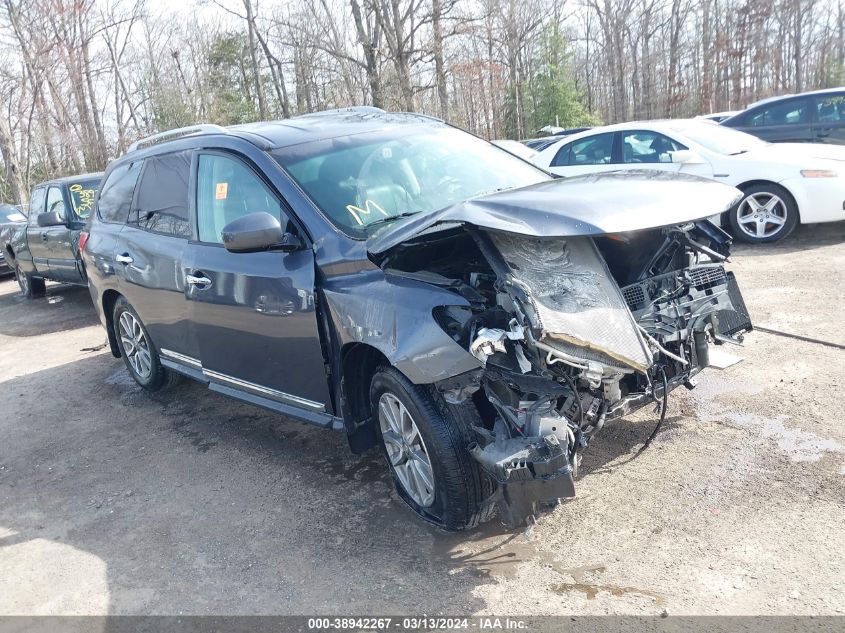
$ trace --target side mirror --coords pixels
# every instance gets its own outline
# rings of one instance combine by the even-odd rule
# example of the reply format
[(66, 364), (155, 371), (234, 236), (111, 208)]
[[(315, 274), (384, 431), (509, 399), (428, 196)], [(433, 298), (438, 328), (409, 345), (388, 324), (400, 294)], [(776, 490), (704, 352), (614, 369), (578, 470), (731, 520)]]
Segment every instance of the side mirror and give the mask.
[(695, 151), (686, 149), (688, 150), (678, 150), (671, 153), (672, 162), (678, 164), (689, 163), (691, 164), (704, 162), (703, 158), (697, 153)]
[(244, 253), (265, 251), (273, 249), (288, 252), (301, 248), (302, 242), (294, 235), (283, 231), (277, 218), (266, 212), (258, 212), (243, 216), (227, 224), (222, 231), (222, 237), (224, 246), (228, 251), (236, 253)]
[(57, 210), (37, 214), (37, 223), (39, 227), (62, 226), (66, 224), (64, 216)]

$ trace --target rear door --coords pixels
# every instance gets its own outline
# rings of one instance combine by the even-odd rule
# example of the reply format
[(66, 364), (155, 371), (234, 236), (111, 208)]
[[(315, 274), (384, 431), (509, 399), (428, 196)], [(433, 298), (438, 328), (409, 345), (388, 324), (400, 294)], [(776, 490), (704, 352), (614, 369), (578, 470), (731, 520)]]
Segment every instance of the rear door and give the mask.
[(832, 94), (818, 95), (814, 98), (815, 110), (815, 121), (813, 127), (814, 142), (838, 144), (845, 144), (845, 92)]
[[(37, 223), (38, 215), (45, 212), (46, 206), (46, 198), (47, 188), (44, 186), (38, 186), (33, 189), (30, 199), (30, 205), (28, 215), (28, 221), (25, 229), (26, 237), (26, 248), (28, 248), (35, 270), (42, 272), (46, 272), (48, 268), (47, 261), (47, 257), (48, 245), (41, 239), (41, 230)], [(18, 247), (20, 251), (20, 245)]]
[(278, 218), (286, 230), (304, 237), (279, 195), (244, 156), (231, 153), (204, 151), (198, 153), (196, 187), (197, 239), (188, 246), (186, 265), (190, 280), (185, 289), (194, 335), (199, 344), (203, 372), (212, 382), (285, 404), (319, 413), (326, 410), (330, 401), (326, 371), (318, 329), (314, 298), (315, 270), (313, 251), (307, 247), (294, 252), (231, 253), (222, 246), (221, 231), (226, 224), (248, 213), (267, 212)]
[(163, 355), (173, 359), (174, 355), (198, 362), (198, 351), (189, 331), (185, 292), (183, 260), (190, 233), (190, 195), (191, 151), (182, 151), (145, 158), (128, 221), (122, 229), (112, 254), (119, 290), (139, 315), (157, 349)]

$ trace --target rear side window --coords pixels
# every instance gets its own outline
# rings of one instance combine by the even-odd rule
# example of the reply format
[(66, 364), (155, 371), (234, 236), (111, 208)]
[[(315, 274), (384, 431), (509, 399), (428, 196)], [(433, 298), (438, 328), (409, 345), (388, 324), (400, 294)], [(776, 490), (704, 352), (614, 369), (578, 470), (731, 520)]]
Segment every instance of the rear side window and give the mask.
[(190, 201), (189, 183), (190, 179), (191, 153), (186, 151), (147, 158), (141, 178), (136, 203), (137, 223), (140, 228), (157, 233), (182, 237), (190, 237), (190, 223), (189, 219)]
[(46, 191), (44, 187), (38, 187), (33, 190), (30, 200), (28, 216), (34, 220), (38, 214), (45, 212), (45, 197)]
[(128, 218), (134, 193), (143, 162), (142, 160), (124, 164), (117, 167), (111, 172), (103, 185), (97, 204), (97, 213), (101, 221), (112, 223), (125, 223)]
[(554, 157), (552, 161), (550, 166), (554, 167), (561, 166), (565, 166), (569, 164), (570, 155), (571, 151), (571, 144), (567, 144), (560, 148)]

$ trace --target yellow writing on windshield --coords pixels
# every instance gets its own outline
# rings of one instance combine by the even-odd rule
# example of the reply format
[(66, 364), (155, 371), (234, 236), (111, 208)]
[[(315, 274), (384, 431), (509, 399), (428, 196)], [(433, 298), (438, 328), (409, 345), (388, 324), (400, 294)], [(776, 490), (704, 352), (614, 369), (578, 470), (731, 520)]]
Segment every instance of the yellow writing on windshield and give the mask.
[(75, 213), (81, 218), (87, 218), (93, 208), (97, 189), (85, 188), (79, 183), (70, 186), (71, 198)]

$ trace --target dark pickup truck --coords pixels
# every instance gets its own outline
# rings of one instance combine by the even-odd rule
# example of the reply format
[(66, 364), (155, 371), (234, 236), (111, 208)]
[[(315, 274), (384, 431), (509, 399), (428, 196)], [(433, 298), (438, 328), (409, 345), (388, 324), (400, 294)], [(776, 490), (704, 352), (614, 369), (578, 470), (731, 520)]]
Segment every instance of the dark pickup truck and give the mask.
[(28, 221), (24, 224), (6, 225), (0, 229), (0, 246), (9, 265), (14, 271), (22, 292), (26, 297), (31, 298), (44, 293), (46, 279), (83, 285), (87, 285), (87, 279), (78, 248), (79, 235), (94, 207), (94, 202), (102, 174), (94, 173), (57, 179), (35, 185), (31, 194)]

